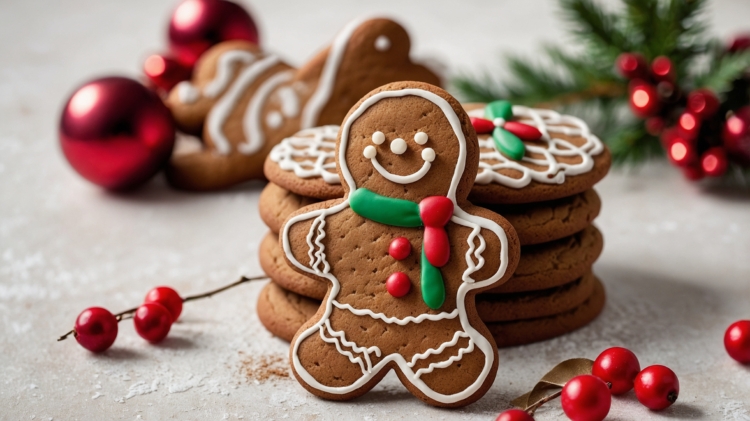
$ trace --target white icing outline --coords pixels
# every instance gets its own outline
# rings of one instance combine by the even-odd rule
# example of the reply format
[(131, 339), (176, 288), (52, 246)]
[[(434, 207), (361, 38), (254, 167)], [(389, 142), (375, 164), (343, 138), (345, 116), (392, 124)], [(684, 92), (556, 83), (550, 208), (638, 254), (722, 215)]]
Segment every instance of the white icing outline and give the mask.
[[(335, 162), (324, 163), (335, 156), (335, 142), (339, 128), (336, 124), (308, 129), (303, 130), (290, 137), (284, 139), (272, 149), (269, 155), (271, 160), (277, 163), (282, 170), (293, 171), (296, 176), (301, 178), (320, 177), (329, 184), (340, 184)], [(295, 158), (307, 158), (302, 161), (295, 160)]]
[(316, 126), (320, 112), (327, 103), (332, 93), (337, 74), (350, 39), (352, 35), (368, 18), (360, 18), (349, 22), (339, 33), (334, 40), (331, 45), (315, 91), (306, 104), (302, 112), (301, 125), (301, 129), (308, 129)]
[[(322, 328), (330, 317), (341, 287), (338, 280), (330, 271), (322, 241), (325, 237), (325, 218), (349, 207), (348, 195), (341, 203), (329, 208), (319, 209), (292, 217), (283, 227), (281, 236), (282, 246), (288, 260), (296, 267), (303, 271), (329, 280), (333, 284), (324, 304), (324, 313), (320, 320), (297, 336), (292, 346), (292, 363), (299, 378), (312, 387), (330, 394), (347, 394), (364, 385), (388, 364), (394, 361), (408, 381), (429, 398), (447, 404), (458, 402), (471, 396), (480, 388), (489, 374), (497, 351), (492, 344), (471, 325), (466, 310), (466, 296), (471, 290), (489, 286), (502, 278), (508, 267), (508, 240), (502, 228), (491, 220), (469, 214), (459, 207), (456, 201), (456, 190), (465, 169), (466, 152), (466, 140), (462, 130), (460, 120), (447, 101), (434, 93), (419, 89), (405, 89), (396, 91), (385, 91), (375, 94), (364, 101), (350, 115), (341, 129), (339, 152), (340, 171), (349, 187), (349, 195), (358, 189), (345, 161), (350, 126), (370, 107), (384, 98), (415, 96), (421, 97), (440, 107), (451, 126), (459, 142), (459, 154), (447, 196), (454, 204), (454, 214), (451, 221), (473, 229), (467, 240), (470, 247), (465, 256), (468, 267), (462, 276), (463, 283), (458, 288), (456, 300), (456, 310), (463, 331), (469, 338), (470, 344), (445, 361), (431, 364), (428, 368), (414, 372), (408, 361), (398, 353), (386, 355), (377, 365), (366, 370), (362, 363), (363, 376), (350, 385), (341, 387), (331, 387), (318, 383), (301, 364), (298, 354), (300, 343)], [(477, 379), (463, 391), (450, 395), (442, 394), (431, 389), (421, 380), (420, 375), (438, 368), (446, 367), (461, 359), (463, 355), (474, 350), (475, 345), (485, 356), (485, 364)], [(487, 245), (481, 233), (482, 227), (496, 234), (501, 244), (500, 265), (495, 273), (487, 279), (475, 280), (470, 276), (485, 264), (481, 255)], [(308, 246), (309, 267), (298, 261), (291, 252), (289, 230), (294, 224), (309, 220), (313, 220), (305, 240)], [(364, 309), (355, 310), (387, 322), (393, 320), (384, 314)], [(337, 349), (352, 360), (353, 355), (344, 353), (337, 344)], [(479, 238), (479, 247), (474, 247), (475, 238)]]
[[(493, 152), (481, 152), (476, 184), (486, 185), (494, 182), (509, 187), (519, 189), (525, 187), (533, 181), (546, 184), (563, 184), (566, 176), (574, 176), (589, 172), (594, 166), (593, 156), (600, 154), (604, 149), (603, 143), (591, 133), (589, 127), (581, 119), (571, 116), (563, 115), (551, 110), (534, 109), (522, 106), (513, 106), (513, 114), (517, 121), (534, 126), (542, 133), (541, 141), (547, 143), (547, 148), (528, 144), (525, 145), (527, 152), (544, 155), (543, 159), (532, 158), (528, 156), (523, 156), (522, 161), (548, 168), (544, 171), (534, 170), (506, 157), (496, 149), (491, 136), (479, 140), (480, 148), (491, 148)], [(580, 147), (566, 140), (552, 136), (556, 133), (584, 138), (586, 142)], [(578, 164), (559, 163), (555, 157), (565, 157), (578, 156), (582, 159)], [(515, 178), (496, 172), (505, 168), (514, 169), (523, 175), (519, 178)], [(485, 111), (482, 108), (468, 112), (469, 116), (483, 117)], [(489, 160), (500, 162), (490, 165)]]
[(247, 65), (251, 64), (257, 60), (257, 56), (250, 52), (243, 50), (229, 50), (222, 54), (217, 61), (216, 73), (214, 79), (209, 82), (203, 89), (203, 95), (209, 98), (214, 98), (220, 95), (229, 85), (234, 75), (234, 70), (237, 64), (243, 65)]
[(274, 74), (266, 80), (262, 84), (253, 95), (247, 107), (243, 121), (243, 130), (245, 134), (245, 142), (237, 144), (237, 150), (244, 154), (250, 155), (256, 152), (262, 148), (265, 142), (265, 137), (261, 117), (263, 106), (270, 94), (282, 84), (292, 80), (295, 72), (292, 69)]
[(181, 81), (176, 86), (177, 92), (177, 96), (179, 101), (184, 104), (191, 104), (197, 101), (200, 97), (200, 90), (194, 85), (189, 81)]
[[(593, 157), (601, 153), (604, 148), (600, 139), (592, 133), (584, 121), (572, 116), (562, 115), (553, 111), (513, 106), (514, 115), (523, 118), (518, 121), (538, 128), (542, 134), (542, 141), (549, 143), (547, 148), (526, 144), (526, 149), (530, 152), (542, 154), (546, 159), (535, 159), (524, 156), (523, 161), (549, 167), (546, 171), (533, 170), (505, 157), (497, 151), (491, 138), (479, 139), (480, 148), (492, 148), (493, 152), (481, 152), (476, 184), (485, 184), (496, 183), (512, 188), (522, 189), (533, 180), (545, 184), (562, 184), (567, 176), (584, 174), (593, 168)], [(579, 147), (565, 140), (553, 137), (555, 133), (586, 138), (585, 144)], [(554, 156), (576, 156), (582, 156), (582, 162), (578, 164), (570, 164), (558, 163)], [(517, 179), (494, 172), (501, 168), (513, 168), (523, 173), (522, 178)], [(331, 143), (329, 151), (325, 149), (329, 146), (323, 145), (318, 152), (330, 157), (336, 145)], [(341, 184), (340, 178), (329, 176), (323, 180), (329, 184)], [(469, 111), (469, 115), (483, 117), (483, 109)], [(310, 171), (303, 178), (320, 177), (320, 174)], [(490, 159), (501, 161), (501, 164), (489, 164)], [(330, 169), (336, 169), (334, 164)]]

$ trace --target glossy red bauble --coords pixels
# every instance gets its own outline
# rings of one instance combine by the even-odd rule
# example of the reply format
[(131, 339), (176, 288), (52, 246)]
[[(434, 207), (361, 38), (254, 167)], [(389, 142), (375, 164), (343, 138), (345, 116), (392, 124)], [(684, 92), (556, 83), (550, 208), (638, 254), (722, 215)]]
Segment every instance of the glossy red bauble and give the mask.
[(574, 421), (600, 421), (604, 419), (610, 410), (611, 402), (611, 394), (606, 384), (600, 378), (590, 375), (580, 375), (569, 380), (562, 389), (561, 400), (562, 407), (567, 417)]
[(702, 119), (708, 118), (713, 115), (718, 111), (720, 103), (719, 100), (714, 92), (708, 89), (697, 89), (689, 94), (687, 100), (687, 107), (688, 111)]
[(81, 346), (90, 351), (95, 353), (102, 352), (109, 348), (114, 342), (117, 336), (118, 330), (118, 322), (114, 315), (106, 309), (98, 307), (93, 307), (85, 310), (77, 317), (74, 328), (76, 340)]
[(64, 155), (76, 171), (86, 179), (105, 188), (118, 190), (132, 188), (145, 182), (157, 173), (170, 157), (175, 140), (175, 129), (171, 114), (156, 94), (141, 84), (131, 79), (120, 77), (108, 77), (89, 82), (77, 89), (67, 102), (60, 118), (59, 137)]
[(659, 99), (657, 90), (654, 86), (639, 80), (635, 80), (631, 82), (629, 90), (629, 101), (632, 112), (638, 117), (645, 118), (655, 115), (661, 109), (661, 103)]
[(611, 384), (610, 392), (614, 395), (619, 395), (630, 391), (633, 387), (635, 378), (640, 371), (640, 365), (638, 360), (634, 353), (625, 348), (619, 347), (612, 347), (602, 352), (596, 359), (593, 366), (592, 374), (602, 380)]
[(185, 0), (175, 9), (169, 24), (169, 43), (171, 51), (179, 61), (188, 66), (193, 66), (200, 56), (212, 46), (224, 41), (233, 40), (244, 40), (258, 45), (258, 32), (255, 22), (246, 10), (238, 4), (224, 0)]
[(723, 143), (728, 152), (733, 156), (733, 158), (744, 164), (750, 164), (750, 106), (746, 106), (738, 110), (728, 117), (723, 127), (722, 136)]
[(658, 80), (669, 81), (673, 81), (674, 71), (674, 67), (672, 61), (668, 57), (664, 56), (659, 56), (654, 59), (651, 64), (651, 70), (654, 77)]
[(182, 312), (183, 304), (183, 300), (175, 290), (169, 287), (162, 286), (154, 288), (148, 292), (144, 300), (144, 303), (157, 303), (162, 305), (168, 310), (172, 317), (173, 322), (177, 320)]
[(704, 174), (710, 177), (718, 177), (723, 175), (727, 170), (729, 164), (726, 152), (722, 147), (713, 147), (706, 151), (701, 157), (701, 168)]
[(388, 252), (390, 256), (397, 260), (402, 260), (407, 258), (411, 253), (412, 248), (410, 243), (408, 239), (404, 237), (397, 237), (391, 241)]
[(411, 287), (411, 283), (408, 277), (409, 276), (402, 272), (395, 272), (388, 277), (386, 281), (386, 288), (389, 294), (394, 297), (399, 298), (404, 296), (409, 293)]
[(157, 303), (145, 303), (137, 309), (133, 317), (136, 332), (143, 338), (152, 343), (156, 343), (162, 341), (168, 334), (172, 324), (172, 316), (167, 308)]
[(648, 77), (648, 66), (647, 62), (643, 56), (637, 53), (623, 53), (617, 58), (616, 65), (617, 69), (621, 75), (628, 79), (644, 78)]
[(730, 325), (725, 334), (724, 339), (725, 348), (730, 357), (743, 364), (750, 364), (750, 320), (741, 320)]
[(677, 377), (671, 369), (661, 365), (654, 365), (646, 368), (636, 376), (634, 386), (637, 399), (645, 406), (652, 410), (662, 410), (670, 406), (677, 400), (679, 393), (679, 382)]
[(534, 421), (533, 417), (526, 412), (522, 410), (518, 409), (510, 409), (498, 415), (495, 421)]
[(169, 92), (179, 82), (190, 79), (192, 71), (191, 68), (182, 64), (173, 58), (169, 56), (161, 54), (152, 54), (145, 60), (143, 68), (144, 73), (152, 84), (161, 90)]

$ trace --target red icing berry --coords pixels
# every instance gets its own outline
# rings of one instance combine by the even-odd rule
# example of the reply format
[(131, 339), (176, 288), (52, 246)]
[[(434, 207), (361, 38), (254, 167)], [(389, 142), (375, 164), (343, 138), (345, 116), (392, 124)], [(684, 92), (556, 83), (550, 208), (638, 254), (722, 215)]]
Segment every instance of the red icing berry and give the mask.
[(425, 226), (430, 227), (444, 227), (452, 217), (454, 208), (453, 203), (448, 197), (442, 196), (430, 196), (420, 201), (419, 206), (420, 216)]
[(730, 325), (725, 334), (724, 339), (725, 348), (730, 357), (743, 364), (750, 364), (750, 320), (741, 320)]
[(493, 122), (489, 120), (483, 118), (475, 117), (470, 117), (470, 120), (477, 134), (487, 134), (492, 133), (495, 127)]
[(95, 353), (102, 352), (109, 348), (115, 340), (118, 332), (118, 322), (114, 315), (106, 309), (98, 307), (86, 308), (76, 319), (74, 328), (76, 340), (81, 346), (90, 351)]
[(611, 402), (611, 394), (606, 384), (600, 378), (590, 375), (580, 375), (568, 381), (563, 388), (561, 396), (561, 401), (562, 407), (566, 415), (573, 421), (600, 421), (604, 419), (610, 410)]
[(505, 411), (498, 416), (495, 421), (534, 421), (533, 417), (526, 412), (522, 410), (518, 409), (511, 409), (506, 411)]
[(150, 342), (154, 343), (159, 342), (167, 336), (172, 324), (172, 316), (167, 308), (157, 303), (145, 303), (138, 308), (135, 313), (133, 318), (136, 331), (143, 338)]
[(144, 300), (144, 303), (156, 303), (160, 304), (166, 308), (172, 316), (173, 322), (177, 320), (181, 313), (183, 305), (183, 300), (175, 290), (169, 287), (162, 286), (154, 288), (148, 292)]
[(408, 239), (404, 237), (399, 237), (392, 240), (389, 246), (389, 255), (397, 260), (402, 260), (408, 257), (411, 253), (411, 245)]
[(507, 130), (515, 135), (522, 140), (527, 141), (533, 141), (538, 140), (542, 137), (542, 133), (535, 127), (527, 124), (511, 121), (504, 123), (503, 128)]
[(638, 360), (634, 353), (625, 348), (619, 347), (612, 347), (602, 352), (596, 359), (593, 366), (592, 374), (606, 382), (612, 383), (610, 390), (613, 395), (619, 395), (630, 391), (633, 387), (635, 378), (640, 371), (640, 365)]
[(396, 272), (391, 274), (386, 281), (386, 288), (390, 295), (394, 297), (399, 298), (404, 296), (410, 291), (411, 287), (411, 283), (408, 277), (405, 273), (401, 272)]
[(671, 369), (661, 365), (654, 365), (646, 368), (638, 374), (634, 382), (634, 386), (637, 399), (645, 406), (652, 410), (656, 411), (665, 409), (671, 405), (677, 400), (679, 392), (679, 382), (677, 377)]

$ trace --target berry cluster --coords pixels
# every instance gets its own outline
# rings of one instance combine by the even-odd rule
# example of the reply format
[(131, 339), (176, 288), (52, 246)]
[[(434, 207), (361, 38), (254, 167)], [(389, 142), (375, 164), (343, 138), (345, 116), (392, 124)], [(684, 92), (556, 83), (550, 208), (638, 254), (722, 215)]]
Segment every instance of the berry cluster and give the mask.
[(266, 277), (241, 277), (238, 281), (214, 290), (201, 294), (183, 298), (174, 289), (164, 286), (153, 288), (146, 294), (143, 304), (137, 307), (115, 314), (101, 307), (90, 307), (81, 312), (77, 318), (73, 329), (60, 337), (58, 341), (65, 340), (68, 336), (73, 335), (81, 346), (90, 351), (97, 353), (105, 351), (113, 345), (118, 333), (118, 322), (132, 318), (136, 332), (143, 338), (151, 343), (157, 343), (163, 340), (168, 334), (172, 325), (182, 313), (183, 303), (208, 297), (246, 282), (267, 279)]
[(633, 389), (639, 402), (651, 410), (658, 411), (667, 408), (676, 401), (679, 393), (679, 382), (674, 372), (663, 365), (653, 365), (641, 370), (639, 361), (634, 353), (623, 347), (612, 347), (602, 352), (593, 363), (592, 373), (580, 375), (568, 380), (560, 391), (536, 403), (525, 411), (518, 409), (511, 409), (500, 414), (495, 421), (534, 421), (532, 416), (540, 405), (560, 395), (562, 408), (568, 418), (574, 421), (602, 421), (610, 411), (611, 395), (621, 395)]
[[(726, 104), (722, 104), (717, 94), (708, 89), (697, 89), (687, 92), (683, 91), (677, 82), (673, 63), (668, 57), (660, 56), (648, 63), (644, 57), (637, 53), (623, 53), (618, 58), (616, 66), (620, 74), (629, 80), (629, 104), (634, 115), (644, 120), (644, 127), (649, 134), (659, 137), (670, 161), (682, 170), (687, 179), (696, 180), (706, 177), (718, 177), (725, 174), (731, 161), (743, 166), (750, 165), (750, 106), (732, 110)], [(750, 48), (741, 45), (727, 50), (728, 55)]]

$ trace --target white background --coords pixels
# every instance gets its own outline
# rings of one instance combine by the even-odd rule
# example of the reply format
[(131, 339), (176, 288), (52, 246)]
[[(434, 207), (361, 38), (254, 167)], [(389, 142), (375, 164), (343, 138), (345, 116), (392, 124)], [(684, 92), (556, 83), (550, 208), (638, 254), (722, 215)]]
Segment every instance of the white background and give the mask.
[[(597, 223), (605, 235), (605, 251), (594, 269), (606, 285), (609, 298), (604, 314), (589, 327), (563, 338), (500, 352), (501, 364), (495, 385), (479, 403), (460, 410), (439, 410), (425, 406), (404, 391), (393, 376), (362, 399), (347, 403), (328, 403), (311, 396), (290, 379), (256, 383), (239, 369), (248, 356), (284, 356), (288, 345), (265, 332), (254, 314), (259, 285), (248, 285), (210, 300), (189, 304), (165, 343), (152, 347), (136, 336), (131, 323), (122, 323), (116, 345), (104, 355), (91, 355), (71, 340), (56, 344), (55, 337), (70, 328), (79, 311), (95, 304), (117, 311), (138, 304), (149, 287), (165, 283), (188, 295), (232, 281), (240, 274), (258, 274), (257, 247), (265, 231), (256, 211), (261, 183), (214, 194), (190, 194), (170, 190), (160, 177), (135, 194), (121, 195), (104, 192), (79, 178), (66, 164), (57, 145), (56, 127), (61, 105), (76, 85), (92, 77), (114, 73), (135, 76), (145, 55), (164, 48), (166, 23), (174, 1), (0, 1), (0, 419), (307, 419), (493, 419), (512, 398), (530, 389), (538, 378), (556, 363), (569, 357), (594, 357), (607, 346), (626, 345), (640, 357), (642, 366), (659, 363), (672, 367), (682, 381), (679, 402), (661, 415), (647, 412), (631, 394), (613, 401), (611, 419), (705, 419), (750, 420), (750, 368), (739, 366), (727, 357), (721, 344), (725, 327), (738, 318), (750, 318), (750, 194), (702, 187), (686, 181), (668, 165), (650, 165), (636, 172), (613, 171), (598, 187), (605, 207)], [(442, 59), (453, 73), (497, 69), (502, 51), (533, 55), (541, 42), (567, 42), (554, 1), (259, 1), (250, 8), (261, 25), (263, 46), (299, 65), (330, 40), (350, 18), (378, 11), (397, 18), (410, 30), (416, 56)], [(713, 31), (722, 37), (750, 27), (750, 2), (743, 0), (713, 1), (708, 17)], [(558, 402), (539, 412), (538, 420), (562, 418)]]

